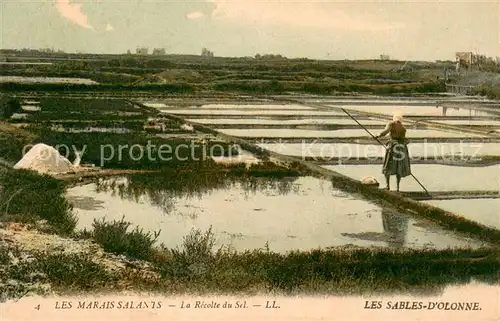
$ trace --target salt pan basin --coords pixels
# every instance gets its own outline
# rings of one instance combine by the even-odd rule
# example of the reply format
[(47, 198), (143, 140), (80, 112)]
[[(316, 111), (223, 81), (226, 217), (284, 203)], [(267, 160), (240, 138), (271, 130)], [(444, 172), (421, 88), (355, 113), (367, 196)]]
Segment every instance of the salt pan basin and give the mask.
[[(344, 118), (326, 119), (295, 119), (287, 120), (265, 119), (246, 118), (236, 119), (227, 119), (223, 118), (219, 119), (195, 118), (194, 117), (186, 120), (202, 124), (220, 124), (243, 125), (284, 125), (282, 126), (291, 125), (356, 125), (356, 123), (350, 119)], [(380, 120), (370, 119), (360, 119), (359, 122), (363, 125), (379, 125), (384, 126), (385, 122)]]
[(220, 116), (228, 115), (241, 115), (242, 117), (246, 116), (259, 115), (274, 116), (272, 115), (281, 116), (285, 115), (290, 116), (309, 116), (313, 115), (326, 116), (338, 115), (345, 116), (345, 113), (341, 112), (333, 111), (298, 110), (231, 110), (211, 109), (193, 108), (188, 109), (161, 109), (161, 112), (166, 113), (176, 114), (183, 115), (222, 115)]
[(274, 109), (281, 110), (279, 109), (300, 110), (314, 110), (314, 108), (297, 104), (279, 105), (254, 104), (253, 104), (206, 104), (197, 108), (208, 109), (268, 109), (272, 110)]
[(437, 200), (425, 201), (434, 206), (442, 208), (484, 225), (498, 229), (500, 229), (500, 199), (468, 199), (446, 200)]
[[(492, 191), (499, 190), (500, 184), (500, 165), (496, 165), (481, 167), (467, 167), (440, 165), (417, 164), (410, 165), (413, 173), (424, 186), (430, 191)], [(328, 165), (324, 167), (361, 181), (364, 176), (374, 176), (381, 184), (381, 186), (385, 186), (385, 179), (382, 173), (382, 165)], [(423, 191), (422, 187), (409, 175), (401, 181), (401, 191)], [(392, 177), (392, 188), (395, 189), (395, 177)]]
[[(343, 137), (363, 137), (368, 135), (363, 129), (350, 129), (328, 130), (312, 130), (290, 129), (216, 129), (216, 130), (229, 135), (243, 137), (279, 137), (288, 138), (292, 137), (309, 138), (320, 138)], [(433, 130), (427, 130), (417, 129), (407, 131), (407, 138), (434, 138), (432, 137), (449, 138), (485, 137), (484, 135), (464, 133)], [(378, 132), (374, 130), (374, 134), (378, 134)], [(379, 132), (383, 131), (383, 126), (382, 128)]]
[(495, 114), (475, 109), (462, 107), (463, 108), (420, 106), (397, 106), (365, 105), (361, 106), (343, 105), (330, 105), (330, 107), (341, 107), (347, 110), (366, 112), (388, 115), (392, 115), (395, 113), (402, 113), (403, 115), (422, 116), (444, 116), (442, 117), (451, 116), (496, 116)]
[[(267, 143), (257, 144), (261, 147), (274, 152), (291, 156), (306, 157), (316, 157), (324, 159), (333, 158), (379, 158), (384, 156), (385, 148), (379, 145), (352, 144), (342, 143), (327, 143), (305, 142), (303, 143)], [(458, 161), (464, 158), (479, 157), (485, 155), (500, 155), (500, 143), (461, 142), (459, 143), (410, 143), (408, 146), (411, 157), (432, 157), (449, 161), (456, 160)]]
[[(125, 220), (147, 231), (161, 231), (158, 241), (171, 248), (180, 246), (184, 237), (194, 228), (204, 231), (211, 227), (216, 237), (216, 246), (229, 245), (239, 251), (263, 248), (268, 241), (270, 250), (283, 253), (292, 250), (306, 250), (347, 245), (389, 247), (425, 248), (476, 247), (482, 244), (438, 228), (430, 227), (420, 221), (386, 210), (333, 188), (330, 182), (309, 177), (279, 179), (266, 179), (255, 189), (255, 184), (248, 185), (237, 183), (227, 188), (216, 188), (188, 195), (171, 192), (148, 191), (143, 194), (126, 194), (127, 180), (116, 183), (114, 189), (98, 192), (95, 183), (68, 189), (68, 197), (75, 206), (75, 211), (79, 218), (78, 229), (90, 228), (94, 218), (104, 217), (108, 220), (120, 220), (124, 214)], [(88, 205), (81, 205), (85, 199)], [(92, 207), (88, 203), (99, 204)]]
[(470, 126), (500, 126), (500, 121), (488, 120), (481, 120), (461, 119), (455, 119), (453, 120), (433, 120), (430, 122), (440, 123), (440, 124)]
[(0, 83), (14, 82), (15, 83), (61, 83), (84, 84), (89, 84), (87, 85), (95, 84), (99, 84), (91, 79), (77, 78), (53, 77), (35, 77), (13, 76), (0, 76)]

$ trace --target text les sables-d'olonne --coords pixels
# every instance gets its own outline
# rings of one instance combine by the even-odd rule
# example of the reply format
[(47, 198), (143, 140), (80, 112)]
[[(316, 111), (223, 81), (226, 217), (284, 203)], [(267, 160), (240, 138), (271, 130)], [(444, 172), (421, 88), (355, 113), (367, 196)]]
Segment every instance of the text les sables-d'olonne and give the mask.
[(394, 310), (435, 310), (458, 311), (480, 311), (481, 307), (479, 306), (479, 302), (459, 302), (437, 301), (385, 301), (387, 302), (379, 301), (365, 301), (364, 309), (372, 309), (377, 310), (381, 309)]

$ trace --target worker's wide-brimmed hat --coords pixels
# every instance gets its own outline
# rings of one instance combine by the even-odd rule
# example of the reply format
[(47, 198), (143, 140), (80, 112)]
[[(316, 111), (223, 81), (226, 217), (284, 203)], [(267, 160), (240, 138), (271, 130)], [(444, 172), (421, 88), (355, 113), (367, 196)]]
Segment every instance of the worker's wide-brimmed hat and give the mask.
[(403, 120), (403, 114), (400, 112), (397, 111), (393, 113), (393, 121), (397, 121), (402, 122)]

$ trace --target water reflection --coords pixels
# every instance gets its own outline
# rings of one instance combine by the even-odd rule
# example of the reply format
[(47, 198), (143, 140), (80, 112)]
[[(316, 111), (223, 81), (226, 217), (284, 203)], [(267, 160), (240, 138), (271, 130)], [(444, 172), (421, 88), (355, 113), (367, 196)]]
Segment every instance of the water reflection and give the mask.
[(479, 247), (479, 243), (439, 229), (429, 229), (426, 225), (416, 226), (412, 219), (381, 208), (377, 205), (334, 188), (331, 182), (311, 177), (259, 177), (216, 172), (178, 172), (170, 174), (156, 174), (132, 176), (102, 180), (97, 183), (76, 187), (67, 191), (70, 196), (92, 198), (103, 204), (100, 209), (78, 207), (76, 211), (79, 218), (78, 229), (91, 228), (94, 219), (119, 220), (123, 217), (134, 225), (151, 232), (163, 230), (158, 241), (171, 248), (181, 246), (183, 238), (194, 228), (203, 231), (212, 228), (216, 237), (216, 247), (231, 245), (238, 251), (260, 249), (267, 244), (272, 251), (283, 253), (290, 250), (306, 250), (351, 245), (357, 246), (402, 247), (416, 248)]
[(166, 214), (172, 214), (179, 200), (200, 199), (204, 196), (209, 196), (214, 190), (224, 190), (228, 191), (237, 185), (244, 192), (243, 196), (245, 200), (259, 192), (269, 196), (276, 195), (285, 195), (291, 193), (300, 193), (300, 184), (294, 183), (299, 177), (282, 177), (278, 178), (268, 177), (235, 176), (224, 174), (191, 172), (182, 174), (162, 175), (157, 174), (151, 175), (134, 175), (100, 180), (95, 184), (97, 193), (110, 193), (112, 197), (117, 197), (138, 203), (146, 199), (154, 206), (159, 208)]
[(367, 241), (386, 242), (388, 247), (397, 248), (405, 248), (408, 231), (408, 224), (409, 218), (403, 215), (388, 209), (381, 209), (381, 217), (383, 229), (383, 233), (373, 232), (351, 233), (343, 233), (343, 236)]
[(391, 211), (386, 209), (382, 209), (381, 213), (384, 233), (388, 240), (387, 242), (389, 247), (401, 248), (404, 246), (408, 229), (408, 218), (405, 216)]

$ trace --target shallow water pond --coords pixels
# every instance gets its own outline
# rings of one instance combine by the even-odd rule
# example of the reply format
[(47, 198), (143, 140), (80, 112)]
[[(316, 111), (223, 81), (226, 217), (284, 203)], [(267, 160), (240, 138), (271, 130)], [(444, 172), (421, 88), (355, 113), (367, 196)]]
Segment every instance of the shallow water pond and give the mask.
[(61, 83), (84, 84), (99, 84), (94, 81), (89, 79), (79, 78), (75, 78), (53, 77), (35, 77), (13, 76), (0, 76), (0, 83), (4, 82), (27, 83)]
[(208, 109), (231, 109), (235, 110), (248, 109), (259, 109), (280, 110), (284, 109), (287, 110), (314, 110), (314, 108), (297, 104), (278, 105), (256, 104), (206, 104), (197, 108)]
[(336, 104), (340, 105), (347, 104), (351, 105), (352, 104), (385, 105), (419, 105), (424, 106), (436, 103), (432, 100), (425, 100), (403, 99), (340, 99), (318, 98), (316, 99), (307, 99), (301, 100), (306, 103), (308, 102), (313, 103)]
[(352, 106), (354, 105), (329, 105), (332, 107), (341, 107), (349, 110), (367, 112), (376, 113), (386, 115), (392, 115), (395, 113), (401, 113), (404, 115), (433, 116), (467, 116), (471, 117), (484, 116), (497, 116), (496, 114), (471, 108), (461, 107), (463, 108), (455, 107), (457, 108), (448, 107), (414, 106), (394, 106), (372, 105)]
[(481, 126), (500, 126), (500, 121), (488, 120), (478, 120), (462, 119), (464, 120), (458, 119), (454, 119), (456, 120), (432, 120), (432, 122), (450, 125), (460, 125)]
[(325, 116), (340, 115), (345, 116), (345, 113), (341, 112), (333, 111), (298, 110), (234, 110), (212, 109), (189, 108), (187, 109), (161, 109), (161, 112), (174, 114), (185, 115), (222, 115), (220, 116), (228, 115), (249, 116), (255, 115), (276, 116), (282, 116), (286, 115), (291, 116)]
[[(356, 158), (383, 157), (385, 150), (383, 146), (377, 145), (338, 143), (266, 143), (264, 144), (257, 144), (261, 147), (278, 153), (292, 156), (307, 157), (336, 158)], [(411, 157), (436, 157), (448, 160), (459, 160), (461, 155), (466, 157), (486, 155), (500, 155), (500, 143), (480, 143), (462, 142), (460, 143), (410, 143), (408, 146)]]
[[(327, 130), (312, 130), (290, 129), (215, 129), (225, 134), (244, 137), (293, 137), (314, 138), (337, 137), (361, 137), (368, 136), (365, 130), (361, 129), (349, 129)], [(408, 131), (407, 136), (409, 138), (426, 138), (441, 137), (439, 138), (456, 137), (462, 138), (471, 137), (484, 137), (483, 135), (466, 133), (452, 132), (435, 130), (413, 129)], [(373, 134), (377, 134), (383, 130), (383, 125), (379, 131), (375, 130), (372, 130)]]
[[(496, 165), (480, 167), (466, 167), (432, 164), (411, 164), (413, 174), (430, 192), (435, 191), (494, 191), (499, 189), (500, 175), (500, 165)], [(360, 180), (367, 176), (373, 176), (380, 182), (381, 186), (385, 186), (385, 180), (382, 171), (382, 164), (380, 165), (329, 165), (324, 167), (335, 171), (355, 179)], [(401, 191), (422, 191), (422, 188), (410, 175), (401, 181)], [(396, 189), (395, 176), (391, 178), (391, 188)]]
[[(204, 178), (197, 174), (196, 183), (169, 182), (163, 178), (157, 181), (157, 188), (146, 187), (151, 181), (152, 177), (138, 180), (122, 178), (71, 188), (68, 192), (68, 198), (75, 204), (75, 210), (79, 218), (79, 229), (90, 228), (94, 218), (104, 217), (108, 220), (118, 220), (125, 216), (125, 220), (149, 231), (161, 230), (159, 241), (170, 247), (180, 246), (183, 238), (194, 228), (204, 231), (211, 227), (217, 238), (217, 246), (230, 245), (237, 250), (265, 248), (266, 241), (272, 251), (306, 250), (346, 245), (419, 248), (476, 247), (482, 245), (477, 242), (431, 226), (423, 222), (381, 208), (369, 202), (355, 198), (332, 187), (330, 182), (309, 177), (295, 177), (278, 179), (255, 178), (238, 181), (221, 180), (216, 183), (208, 177)], [(165, 182), (165, 187), (161, 187), (161, 182)]]
[[(235, 119), (229, 119), (223, 118), (219, 119), (199, 118), (189, 118), (188, 121), (204, 124), (220, 124), (243, 125), (251, 124), (260, 125), (284, 125), (282, 126), (291, 125), (316, 125), (314, 124), (323, 125), (327, 124), (330, 125), (357, 125), (354, 121), (349, 118), (333, 118), (329, 119), (327, 118), (323, 119), (319, 118), (315, 119), (294, 119), (288, 120), (266, 119), (247, 118)], [(359, 122), (364, 125), (379, 125), (384, 126), (385, 122), (381, 120), (369, 119), (358, 119)]]
[(437, 200), (425, 201), (425, 202), (437, 207), (439, 207), (462, 216), (466, 218), (491, 227), (500, 229), (500, 199), (495, 199), (467, 199), (445, 200)]

